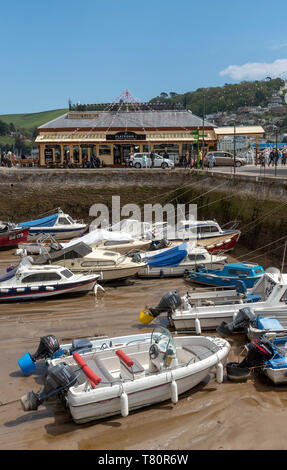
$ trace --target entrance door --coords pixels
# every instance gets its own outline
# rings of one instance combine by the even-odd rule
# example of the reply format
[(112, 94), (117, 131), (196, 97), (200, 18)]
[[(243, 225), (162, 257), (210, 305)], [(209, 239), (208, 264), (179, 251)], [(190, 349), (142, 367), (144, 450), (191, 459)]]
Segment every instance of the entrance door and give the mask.
[(131, 152), (134, 153), (135, 151), (135, 145), (131, 144), (117, 144), (115, 145), (114, 146), (114, 165), (125, 165), (125, 162), (128, 162)]

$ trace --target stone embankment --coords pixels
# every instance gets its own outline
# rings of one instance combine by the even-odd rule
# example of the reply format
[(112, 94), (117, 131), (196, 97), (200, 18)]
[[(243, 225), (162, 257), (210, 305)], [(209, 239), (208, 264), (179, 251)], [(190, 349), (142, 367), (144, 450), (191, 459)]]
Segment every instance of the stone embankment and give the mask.
[(14, 169), (0, 168), (1, 219), (17, 221), (33, 218), (59, 207), (77, 218), (82, 218), (89, 222), (89, 208), (96, 203), (102, 203), (111, 208), (112, 196), (117, 195), (121, 197), (121, 204), (136, 203), (142, 207), (145, 203), (154, 204), (158, 203), (163, 204), (172, 203), (197, 204), (198, 219), (215, 219), (221, 224), (235, 225), (242, 230), (240, 242), (251, 251), (260, 248), (277, 258), (282, 257), (283, 246), (287, 238), (287, 180), (267, 177), (263, 178), (243, 175), (221, 174), (209, 170), (201, 172), (179, 169), (170, 170), (130, 169), (61, 170), (53, 169)]

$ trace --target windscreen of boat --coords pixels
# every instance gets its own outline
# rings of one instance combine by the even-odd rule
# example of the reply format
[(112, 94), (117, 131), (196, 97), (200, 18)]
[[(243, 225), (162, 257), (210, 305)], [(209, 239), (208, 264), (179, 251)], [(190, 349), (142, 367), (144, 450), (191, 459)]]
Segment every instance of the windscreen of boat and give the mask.
[(276, 284), (269, 276), (265, 274), (255, 285), (252, 290), (252, 294), (260, 295), (262, 296), (262, 300), (266, 300), (270, 295), (274, 288)]
[(61, 273), (64, 277), (68, 278), (73, 277), (73, 273), (67, 269), (63, 270), (62, 269)]
[(153, 331), (151, 337), (151, 345), (153, 344), (157, 344), (157, 345), (161, 351), (161, 352), (165, 353), (166, 357), (168, 355), (172, 357), (174, 359), (177, 357), (176, 346), (175, 346), (173, 338), (170, 332), (165, 328), (161, 326), (156, 326)]

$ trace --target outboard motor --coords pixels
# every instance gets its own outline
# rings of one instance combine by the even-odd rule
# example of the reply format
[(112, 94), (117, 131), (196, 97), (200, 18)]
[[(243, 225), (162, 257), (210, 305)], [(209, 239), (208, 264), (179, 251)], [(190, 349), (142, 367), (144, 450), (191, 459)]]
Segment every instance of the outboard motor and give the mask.
[(46, 384), (44, 388), (36, 393), (32, 391), (29, 392), (20, 399), (22, 407), (24, 411), (28, 411), (37, 410), (40, 404), (49, 399), (51, 396), (56, 395), (61, 399), (64, 398), (69, 388), (75, 384), (77, 380), (77, 376), (70, 366), (64, 363), (61, 363), (54, 366), (49, 369), (46, 378)]
[(246, 331), (249, 325), (256, 322), (256, 317), (250, 307), (246, 307), (239, 310), (236, 316), (234, 321), (229, 324), (223, 320), (216, 330), (221, 336), (226, 337), (232, 336), (233, 332), (242, 330)]
[(157, 317), (159, 314), (164, 312), (168, 313), (168, 314), (173, 312), (173, 311), (181, 306), (183, 302), (181, 297), (178, 293), (177, 291), (173, 291), (164, 295), (157, 306), (149, 309), (153, 317)]
[(169, 241), (167, 239), (163, 238), (162, 240), (158, 241), (154, 241), (152, 242), (150, 250), (152, 251), (167, 248), (169, 245)]
[(269, 341), (263, 337), (254, 340), (247, 344), (245, 347), (247, 351), (247, 355), (240, 363), (232, 362), (226, 364), (227, 377), (233, 381), (244, 381), (250, 376), (251, 372), (251, 368), (256, 367), (264, 367), (266, 361), (270, 360), (276, 352)]
[(169, 315), (176, 309), (182, 305), (183, 301), (181, 297), (177, 291), (173, 291), (164, 295), (157, 306), (152, 308), (147, 309), (147, 308), (142, 311), (140, 315), (139, 319), (141, 323), (146, 324), (150, 323), (151, 321), (162, 313), (166, 312)]
[(54, 335), (48, 335), (40, 338), (40, 343), (37, 350), (34, 354), (27, 353), (19, 359), (18, 363), (21, 369), (24, 373), (28, 373), (32, 371), (32, 370), (36, 368), (35, 364), (37, 360), (49, 358), (59, 357), (65, 353), (65, 351), (61, 349), (59, 343), (57, 339)]
[(273, 348), (271, 344), (268, 340), (263, 337), (261, 337), (252, 341), (245, 346), (247, 350), (247, 355), (239, 365), (241, 367), (257, 367), (265, 364), (265, 362), (271, 359), (274, 355), (276, 351)]

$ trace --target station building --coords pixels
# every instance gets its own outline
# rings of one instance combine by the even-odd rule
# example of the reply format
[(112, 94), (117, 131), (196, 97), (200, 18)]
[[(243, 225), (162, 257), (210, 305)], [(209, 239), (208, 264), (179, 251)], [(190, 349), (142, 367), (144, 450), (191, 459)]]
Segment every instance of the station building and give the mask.
[[(139, 152), (148, 152), (152, 150), (160, 155), (167, 151), (169, 157), (178, 162), (183, 155), (197, 155), (198, 148), (207, 151), (217, 149), (218, 137), (226, 134), (213, 124), (195, 115), (189, 110), (175, 110), (125, 111), (92, 111), (88, 112), (70, 111), (59, 117), (39, 127), (35, 142), (39, 149), (39, 167), (64, 167), (64, 159), (67, 152), (72, 156), (75, 165), (81, 167), (86, 160), (90, 161), (92, 155), (100, 157), (103, 166), (112, 167), (120, 167), (124, 165), (125, 158), (132, 153)], [(263, 135), (264, 129), (256, 130), (255, 134)], [(233, 134), (233, 127), (229, 133)]]

